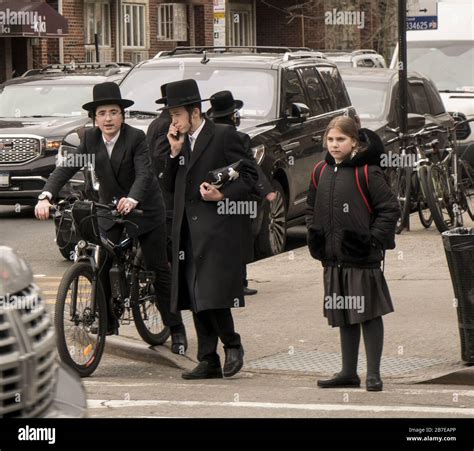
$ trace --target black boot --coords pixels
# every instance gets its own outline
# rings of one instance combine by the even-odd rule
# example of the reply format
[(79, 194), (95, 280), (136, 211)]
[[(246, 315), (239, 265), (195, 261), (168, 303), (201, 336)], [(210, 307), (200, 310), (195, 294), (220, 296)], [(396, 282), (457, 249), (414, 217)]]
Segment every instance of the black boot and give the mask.
[(243, 362), (244, 350), (242, 346), (238, 348), (225, 348), (225, 362), (223, 370), (224, 377), (230, 377), (236, 374), (240, 371), (243, 366)]
[(184, 327), (182, 324), (178, 326), (171, 327), (171, 342), (172, 340), (171, 348), (172, 352), (180, 355), (184, 355), (187, 349), (188, 345), (187, 341), (186, 332)]
[(318, 380), (317, 385), (321, 388), (343, 388), (360, 387), (360, 379), (357, 375), (351, 376), (345, 376), (340, 373), (336, 373), (333, 378), (325, 380)]
[(190, 380), (197, 379), (203, 379), (222, 378), (222, 369), (219, 363), (213, 364), (209, 362), (204, 360), (199, 363), (193, 370), (182, 373), (182, 378)]

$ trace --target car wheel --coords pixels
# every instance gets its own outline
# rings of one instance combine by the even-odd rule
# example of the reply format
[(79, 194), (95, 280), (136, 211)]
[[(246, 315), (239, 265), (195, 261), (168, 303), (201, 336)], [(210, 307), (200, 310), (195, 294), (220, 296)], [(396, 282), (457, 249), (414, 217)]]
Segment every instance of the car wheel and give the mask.
[(280, 183), (274, 180), (272, 183), (276, 196), (273, 202), (264, 201), (264, 209), (262, 223), (259, 235), (257, 237), (256, 243), (257, 253), (260, 258), (266, 257), (278, 254), (284, 251), (286, 246), (287, 230), (286, 218), (287, 216), (287, 204), (286, 195)]

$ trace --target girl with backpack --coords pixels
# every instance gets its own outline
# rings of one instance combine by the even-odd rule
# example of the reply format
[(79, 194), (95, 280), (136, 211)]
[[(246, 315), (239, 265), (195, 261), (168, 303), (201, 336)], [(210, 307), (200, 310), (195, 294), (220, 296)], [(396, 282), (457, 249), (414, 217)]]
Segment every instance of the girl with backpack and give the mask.
[(360, 387), (360, 379), (357, 374), (357, 367), (359, 344), (362, 329), (367, 358), (367, 372), (366, 387), (368, 391), (382, 391), (383, 385), (380, 375), (380, 364), (383, 346), (383, 325), (382, 316), (394, 310), (388, 288), (380, 266), (386, 249), (393, 249), (396, 223), (400, 215), (399, 203), (391, 191), (380, 166), (381, 156), (384, 151), (383, 144), (377, 134), (367, 129), (359, 129), (353, 118), (341, 116), (333, 119), (328, 125), (324, 138), (324, 144), (328, 150), (324, 160), (315, 165), (311, 176), (306, 219), (308, 230), (308, 247), (313, 258), (320, 260), (324, 268), (324, 315), (332, 327), (339, 327), (342, 353), (342, 370), (330, 379), (317, 381), (320, 388)]

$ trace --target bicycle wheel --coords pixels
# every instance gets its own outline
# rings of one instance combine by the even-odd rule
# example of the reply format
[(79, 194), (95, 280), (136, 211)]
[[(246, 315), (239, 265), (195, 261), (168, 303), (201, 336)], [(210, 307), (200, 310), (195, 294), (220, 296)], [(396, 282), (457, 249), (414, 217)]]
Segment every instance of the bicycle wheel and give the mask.
[(388, 175), (391, 188), (399, 203), (401, 214), (396, 226), (396, 233), (400, 234), (405, 227), (406, 222), (409, 216), (411, 207), (411, 177), (413, 171), (411, 167), (402, 167), (400, 168), (396, 168), (391, 170)]
[(93, 303), (93, 270), (88, 262), (77, 262), (66, 271), (59, 285), (55, 308), (55, 324), (58, 352), (61, 360), (75, 371), (82, 377), (90, 376), (97, 368), (104, 350), (107, 323), (105, 297), (100, 282), (98, 282), (96, 299)]
[(428, 228), (432, 225), (433, 221), (433, 217), (426, 200), (424, 193), (423, 188), (420, 181), (421, 176), (421, 172), (426, 172), (427, 168), (426, 166), (421, 166), (418, 171), (418, 174), (416, 179), (416, 183), (418, 194), (418, 201), (417, 205), (419, 218), (421, 223), (423, 227)]
[[(163, 345), (170, 336), (170, 329), (164, 325), (160, 312), (157, 306), (157, 299), (154, 287), (152, 282), (143, 276), (139, 276), (137, 280), (133, 283), (131, 294), (131, 306), (135, 325), (139, 334), (144, 341), (152, 346)], [(141, 272), (143, 275), (143, 264)], [(140, 263), (143, 261), (140, 258)]]
[(429, 207), (433, 216), (433, 219), (438, 230), (441, 233), (450, 229), (457, 225), (454, 208), (450, 201), (448, 178), (444, 169), (437, 165), (427, 166), (427, 170), (420, 173), (420, 181)]

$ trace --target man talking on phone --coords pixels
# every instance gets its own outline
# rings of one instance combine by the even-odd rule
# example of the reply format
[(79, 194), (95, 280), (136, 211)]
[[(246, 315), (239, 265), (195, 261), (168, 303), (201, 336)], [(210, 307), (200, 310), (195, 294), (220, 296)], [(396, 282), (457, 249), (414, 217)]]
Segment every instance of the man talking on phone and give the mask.
[[(173, 261), (171, 307), (172, 311), (188, 309), (192, 311), (198, 339), (198, 365), (192, 370), (182, 374), (183, 379), (201, 379), (230, 377), (239, 372), (243, 365), (244, 351), (239, 334), (235, 332), (231, 308), (244, 306), (242, 279), (242, 234), (241, 219), (238, 215), (222, 213), (217, 204), (224, 199), (231, 201), (246, 200), (257, 179), (257, 174), (233, 126), (217, 125), (203, 117), (201, 107), (202, 101), (196, 80), (188, 79), (168, 84), (166, 88), (167, 105), (171, 118), (168, 136), (170, 148), (164, 174), (164, 183), (174, 195), (173, 238)], [(243, 162), (239, 177), (220, 189), (204, 181), (209, 172), (239, 161)], [(217, 352), (218, 338), (223, 342), (225, 354), (223, 369)]]

